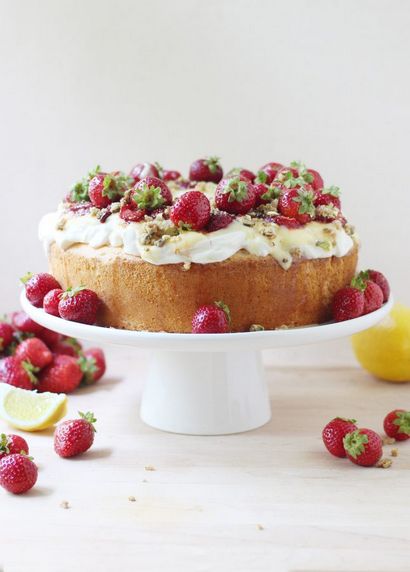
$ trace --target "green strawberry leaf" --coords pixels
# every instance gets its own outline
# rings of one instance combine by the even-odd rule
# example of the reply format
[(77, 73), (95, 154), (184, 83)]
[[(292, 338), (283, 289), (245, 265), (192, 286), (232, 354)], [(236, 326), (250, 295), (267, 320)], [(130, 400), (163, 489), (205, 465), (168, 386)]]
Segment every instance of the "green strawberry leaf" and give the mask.
[(403, 433), (407, 435), (410, 435), (410, 411), (405, 411), (403, 412), (396, 412), (396, 418), (393, 422), (394, 425), (398, 426), (398, 433)]
[(365, 450), (365, 446), (368, 442), (368, 435), (360, 433), (359, 429), (347, 434), (343, 439), (343, 444), (346, 451), (355, 459), (361, 455)]

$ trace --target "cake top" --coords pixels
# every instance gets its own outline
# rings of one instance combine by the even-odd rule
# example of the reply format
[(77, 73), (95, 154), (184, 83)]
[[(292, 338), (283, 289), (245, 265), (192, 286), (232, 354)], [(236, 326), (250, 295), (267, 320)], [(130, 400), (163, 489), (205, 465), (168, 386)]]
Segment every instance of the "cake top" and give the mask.
[(127, 175), (119, 171), (105, 172), (97, 167), (71, 188), (56, 212), (45, 216), (40, 225), (40, 237), (48, 244), (55, 242), (62, 248), (68, 248), (74, 244), (85, 243), (95, 248), (103, 246), (122, 247), (126, 254), (136, 255), (153, 264), (182, 263), (205, 263), (223, 261), (242, 249), (259, 256), (271, 255), (286, 269), (298, 258), (325, 258), (331, 256), (344, 256), (353, 247), (355, 240), (354, 231), (342, 214), (339, 187), (326, 186), (319, 172), (299, 162), (293, 162), (288, 166), (273, 162), (267, 163), (255, 173), (247, 169), (234, 168), (225, 175), (218, 158), (198, 159), (191, 165), (188, 178), (184, 178), (179, 171), (163, 169), (158, 163), (139, 163)]

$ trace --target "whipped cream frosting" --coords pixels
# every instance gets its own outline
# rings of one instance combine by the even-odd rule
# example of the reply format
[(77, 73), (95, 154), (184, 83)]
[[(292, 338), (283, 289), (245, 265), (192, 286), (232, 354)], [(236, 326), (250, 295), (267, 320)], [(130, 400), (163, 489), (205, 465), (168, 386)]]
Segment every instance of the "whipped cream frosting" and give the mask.
[[(65, 250), (76, 244), (86, 244), (96, 249), (105, 246), (123, 249), (124, 253), (139, 257), (145, 261), (155, 265), (186, 263), (197, 263), (204, 264), (226, 260), (242, 249), (256, 256), (271, 256), (285, 269), (289, 268), (295, 259), (313, 259), (345, 256), (353, 247), (357, 239), (352, 233), (348, 233), (339, 221), (325, 224), (313, 221), (298, 229), (289, 229), (271, 222), (250, 225), (246, 217), (239, 217), (226, 228), (207, 233), (186, 231), (174, 236), (167, 236), (167, 240), (160, 245), (147, 242), (147, 237), (150, 231), (150, 222), (128, 223), (122, 220), (117, 213), (112, 214), (103, 224), (93, 213), (81, 215), (66, 213), (62, 204), (57, 211), (44, 216), (39, 225), (39, 235), (47, 250), (53, 242)], [(213, 194), (213, 188), (205, 184), (201, 189), (209, 196)], [(174, 197), (186, 190), (174, 190)], [(162, 221), (162, 226), (173, 225), (168, 221)]]

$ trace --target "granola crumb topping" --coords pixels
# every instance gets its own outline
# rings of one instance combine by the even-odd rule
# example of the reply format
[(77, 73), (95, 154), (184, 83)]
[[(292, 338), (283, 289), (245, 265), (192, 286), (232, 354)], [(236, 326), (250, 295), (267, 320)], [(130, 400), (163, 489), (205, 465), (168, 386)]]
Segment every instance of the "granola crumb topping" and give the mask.
[(265, 329), (263, 325), (257, 324), (252, 324), (249, 328), (249, 332), (251, 332), (264, 331)]
[(390, 459), (384, 458), (379, 461), (376, 466), (379, 468), (381, 468), (385, 469), (390, 468), (392, 464), (392, 460)]
[(393, 448), (390, 453), (392, 457), (398, 457), (399, 453), (398, 449), (397, 448)]

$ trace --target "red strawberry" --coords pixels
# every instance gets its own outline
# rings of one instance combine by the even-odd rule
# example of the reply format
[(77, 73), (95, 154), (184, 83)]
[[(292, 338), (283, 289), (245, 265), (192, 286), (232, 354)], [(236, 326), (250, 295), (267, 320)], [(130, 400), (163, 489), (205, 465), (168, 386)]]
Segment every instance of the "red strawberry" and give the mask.
[(242, 180), (238, 177), (230, 179), (223, 179), (217, 186), (215, 194), (215, 201), (218, 208), (223, 211), (233, 214), (237, 214), (239, 215), (248, 213), (253, 207), (255, 203), (255, 192), (252, 184), (248, 181)]
[(36, 388), (38, 381), (35, 374), (39, 372), (39, 368), (34, 366), (28, 361), (23, 361), (17, 357), (13, 356), (9, 356), (0, 361), (0, 381), (19, 388), (30, 390)]
[(316, 170), (308, 168), (307, 171), (312, 177), (311, 181), (309, 181), (314, 190), (318, 190), (323, 189), (324, 185), (324, 183), (323, 179), (319, 173)]
[(73, 357), (78, 357), (82, 349), (80, 342), (76, 338), (66, 337), (61, 337), (63, 338), (51, 347), (53, 353), (60, 355), (67, 355)]
[(346, 434), (355, 431), (357, 428), (355, 419), (347, 419), (340, 417), (336, 417), (325, 426), (322, 433), (322, 438), (325, 446), (332, 455), (342, 458), (347, 456), (344, 448), (343, 441)]
[(226, 174), (226, 178), (231, 178), (238, 177), (242, 179), (243, 180), (247, 180), (252, 183), (253, 183), (256, 177), (256, 175), (251, 171), (247, 169), (239, 168), (235, 168), (231, 170)]
[(388, 437), (394, 438), (399, 441), (403, 441), (410, 438), (410, 412), (403, 409), (395, 409), (386, 416), (384, 420), (384, 428), (385, 432)]
[(133, 192), (131, 196), (131, 203), (134, 202), (138, 209), (144, 210), (149, 212), (172, 203), (172, 194), (165, 182), (156, 177), (146, 177), (138, 182), (133, 188)]
[(352, 281), (352, 286), (356, 287), (362, 291), (364, 295), (364, 305), (363, 314), (367, 314), (376, 310), (382, 306), (383, 302), (383, 293), (380, 287), (375, 283), (369, 280), (369, 275), (368, 271), (361, 271)]
[(38, 336), (42, 332), (44, 328), (40, 325), (35, 322), (23, 311), (14, 312), (11, 317), (13, 326), (18, 330), (24, 333), (28, 333), (33, 334)]
[(76, 358), (65, 355), (55, 355), (52, 362), (40, 373), (38, 389), (41, 392), (64, 393), (69, 393), (75, 390), (80, 384), (82, 377), (82, 372)]
[(136, 182), (138, 182), (146, 177), (154, 177), (159, 178), (159, 173), (157, 168), (154, 164), (146, 163), (140, 163), (135, 165), (132, 169), (130, 173), (130, 177)]
[(42, 328), (44, 329), (39, 333), (37, 337), (39, 338), (50, 348), (56, 344), (61, 340), (62, 336), (62, 335), (54, 331), (50, 330), (46, 328)]
[(226, 333), (230, 331), (230, 315), (229, 308), (222, 302), (215, 302), (215, 304), (202, 306), (194, 314), (192, 322), (192, 333), (198, 334), (211, 333)]
[(322, 222), (331, 222), (339, 218), (340, 214), (341, 204), (339, 196), (340, 196), (340, 191), (338, 187), (333, 186), (328, 188), (323, 189), (315, 194), (314, 203), (316, 210), (316, 219)]
[(62, 295), (64, 291), (60, 288), (56, 288), (49, 291), (45, 296), (43, 300), (43, 307), (46, 313), (59, 317), (58, 309), (58, 305)]
[(201, 181), (219, 183), (223, 176), (223, 171), (221, 166), (218, 157), (210, 157), (203, 159), (199, 159), (193, 162), (190, 167), (189, 174), (189, 179), (192, 181)]
[(69, 289), (64, 293), (59, 303), (59, 313), (62, 318), (68, 320), (88, 324), (94, 324), (96, 320), (98, 310), (101, 302), (99, 298), (95, 292), (84, 287), (80, 286), (80, 287)]
[(279, 213), (287, 217), (296, 218), (301, 224), (305, 224), (312, 220), (315, 214), (315, 210), (313, 202), (314, 198), (314, 192), (306, 188), (293, 188), (280, 195), (278, 203), (278, 209)]
[(370, 429), (360, 428), (346, 434), (343, 440), (344, 447), (346, 452), (346, 456), (354, 463), (365, 467), (374, 466), (379, 461), (383, 454), (382, 445), (382, 439), (377, 433)]
[(103, 376), (106, 370), (106, 363), (104, 353), (101, 348), (89, 348), (83, 352), (83, 355), (79, 359), (79, 363), (83, 373), (82, 383), (88, 385), (95, 383)]
[(14, 330), (12, 326), (8, 323), (6, 322), (0, 322), (0, 352), (4, 351), (12, 342), (13, 340), (13, 336)]
[(273, 182), (277, 175), (280, 170), (283, 169), (283, 164), (274, 162), (269, 162), (261, 167), (258, 171), (256, 179), (256, 182), (269, 184)]
[(299, 173), (297, 168), (293, 167), (283, 167), (278, 170), (274, 180), (282, 184), (287, 188), (294, 188), (302, 186), (307, 182), (302, 178), (299, 177)]
[(42, 307), (44, 297), (50, 290), (61, 287), (58, 281), (51, 275), (47, 273), (41, 273), (34, 275), (29, 273), (21, 279), (21, 280), (25, 286), (26, 296), (32, 305), (38, 307)]
[(120, 215), (119, 213), (120, 218), (127, 222), (139, 222), (144, 219), (144, 218), (147, 213), (146, 209), (139, 209), (135, 203), (128, 203), (121, 205), (120, 211)]
[(133, 181), (118, 171), (110, 173), (106, 173), (98, 172), (90, 181), (88, 187), (88, 192), (90, 200), (95, 207), (102, 209), (107, 207), (114, 201), (118, 201), (123, 195), (132, 182)]
[(42, 340), (34, 337), (33, 338), (29, 338), (21, 342), (18, 346), (15, 353), (15, 357), (20, 359), (22, 361), (27, 361), (37, 368), (41, 369), (51, 363), (53, 358), (52, 353)]
[(295, 218), (279, 215), (272, 217), (272, 221), (280, 226), (284, 226), (290, 229), (294, 229), (299, 228), (303, 225)]
[(28, 456), (20, 454), (11, 454), (0, 459), (0, 485), (6, 490), (11, 493), (16, 494), (24, 493), (31, 489), (37, 481), (38, 471), (36, 466)]
[(257, 183), (253, 185), (255, 196), (255, 208), (263, 204), (268, 204), (275, 199), (279, 197), (281, 190), (280, 185), (269, 185), (261, 183)]
[(362, 291), (352, 286), (348, 286), (339, 290), (334, 296), (332, 306), (332, 312), (334, 320), (338, 322), (356, 318), (363, 314), (364, 306), (364, 295)]
[(23, 454), (28, 455), (29, 451), (29, 448), (25, 439), (18, 435), (12, 434), (5, 435), (3, 432), (0, 436), (0, 459), (6, 455), (15, 454)]
[(170, 219), (176, 226), (180, 226), (185, 229), (200, 230), (206, 226), (210, 218), (210, 203), (206, 195), (199, 191), (188, 191), (179, 197), (171, 209), (170, 214)]
[(370, 280), (378, 285), (382, 291), (383, 295), (383, 302), (385, 302), (389, 299), (390, 293), (390, 287), (389, 283), (386, 278), (381, 272), (373, 270), (368, 270), (368, 275)]
[(54, 449), (59, 456), (65, 458), (76, 456), (88, 450), (93, 444), (95, 431), (94, 424), (96, 420), (93, 413), (89, 412), (84, 414), (79, 411), (80, 419), (70, 420), (65, 421), (57, 426), (54, 435)]
[(180, 172), (175, 170), (163, 170), (162, 177), (163, 180), (166, 181), (175, 181), (181, 178), (182, 176)]
[(233, 222), (234, 218), (231, 214), (223, 212), (219, 212), (211, 214), (210, 219), (206, 227), (206, 232), (214, 232), (221, 229), (225, 228)]

